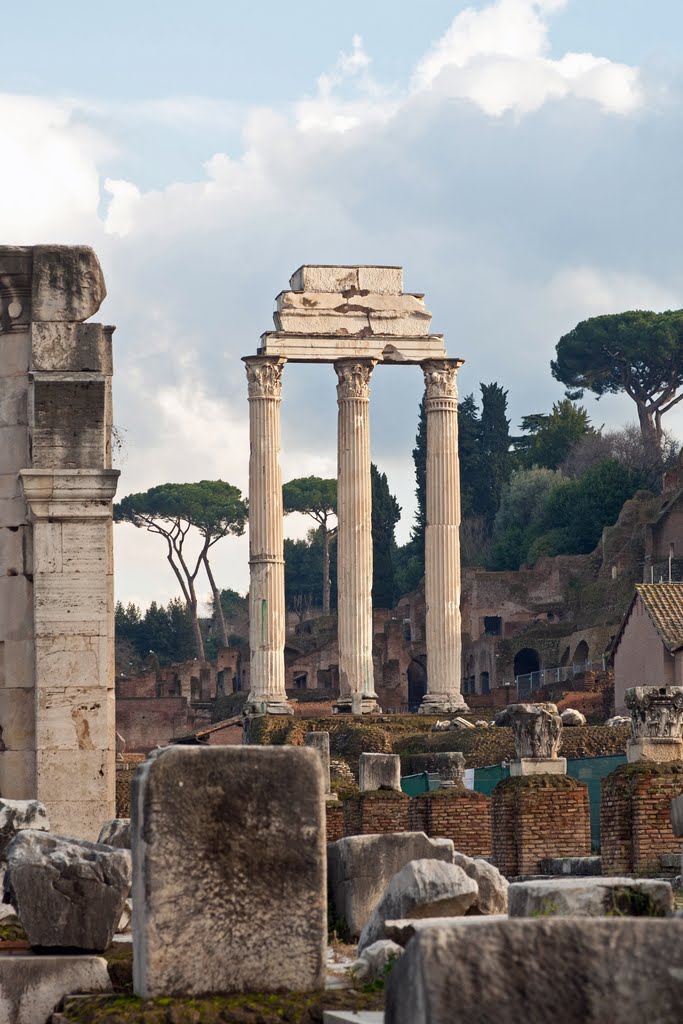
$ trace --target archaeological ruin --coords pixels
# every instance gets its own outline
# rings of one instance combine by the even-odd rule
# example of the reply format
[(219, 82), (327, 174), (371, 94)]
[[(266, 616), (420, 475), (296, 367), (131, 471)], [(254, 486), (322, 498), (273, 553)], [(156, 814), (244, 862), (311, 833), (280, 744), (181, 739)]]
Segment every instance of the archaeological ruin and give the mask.
[(421, 294), (403, 293), (401, 267), (301, 266), (290, 279), (290, 289), (277, 295), (274, 331), (263, 334), (257, 356), (245, 356), (250, 406), (250, 634), (251, 662), (249, 707), (272, 714), (291, 712), (285, 690), (285, 614), (282, 485), (279, 461), (280, 438), (279, 408), (285, 362), (332, 362), (338, 379), (338, 630), (340, 692), (337, 711), (358, 714), (379, 712), (373, 669), (372, 560), (369, 413), (370, 379), (376, 365), (421, 365), (425, 376), (427, 423), (427, 514), (425, 568), (426, 634), (429, 684), (420, 710), (424, 713), (454, 713), (467, 708), (460, 691), (460, 563), (459, 540), (460, 507), (457, 435), (457, 372), (464, 360), (447, 357), (442, 335), (428, 334), (431, 318)]

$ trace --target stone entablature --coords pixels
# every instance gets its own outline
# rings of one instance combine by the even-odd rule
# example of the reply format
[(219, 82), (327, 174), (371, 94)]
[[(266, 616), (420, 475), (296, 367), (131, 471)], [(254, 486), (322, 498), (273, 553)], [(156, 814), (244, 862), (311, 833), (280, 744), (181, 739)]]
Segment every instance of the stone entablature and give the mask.
[(333, 362), (338, 380), (338, 627), (340, 694), (337, 711), (358, 714), (380, 711), (374, 683), (373, 650), (371, 501), (369, 412), (370, 378), (377, 363), (419, 363), (425, 373), (427, 428), (426, 620), (428, 686), (423, 711), (449, 713), (467, 709), (461, 695), (460, 557), (459, 544), (460, 502), (457, 427), (457, 372), (464, 360), (447, 358), (442, 337), (428, 334), (430, 319), (422, 295), (402, 293), (402, 268), (357, 266), (303, 266), (290, 278), (290, 290), (277, 296), (276, 331), (264, 334), (258, 355), (246, 357), (250, 411), (250, 607), (251, 687), (247, 712), (289, 713), (284, 686), (284, 579), (279, 406), (282, 363), (289, 361)]

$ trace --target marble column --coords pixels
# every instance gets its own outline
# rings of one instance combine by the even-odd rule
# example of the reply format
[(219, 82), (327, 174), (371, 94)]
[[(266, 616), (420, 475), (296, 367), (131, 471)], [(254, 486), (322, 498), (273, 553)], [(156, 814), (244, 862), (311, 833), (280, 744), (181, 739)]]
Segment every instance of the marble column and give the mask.
[(286, 621), (285, 615), (282, 483), (279, 460), (280, 444), (280, 410), (282, 371), (285, 359), (278, 357), (256, 356), (245, 358), (250, 412), (249, 517), (250, 577), (250, 690), (246, 710), (251, 713), (291, 714), (292, 710), (286, 699), (284, 655)]
[(376, 360), (357, 358), (337, 361), (334, 365), (338, 378), (338, 530), (337, 547), (338, 569), (338, 625), (340, 696), (337, 705), (338, 711), (359, 714), (380, 711), (374, 687), (372, 648), (373, 632), (372, 609), (372, 579), (373, 565), (371, 519), (372, 505), (371, 488), (369, 424), (369, 382)]
[(468, 710), (461, 693), (460, 551), (459, 546), (460, 503), (457, 408), (457, 371), (463, 361), (459, 359), (435, 359), (422, 362), (426, 388), (427, 440), (426, 488), (427, 492), (427, 519), (425, 543), (425, 596), (426, 604), (427, 692), (419, 709), (421, 713), (448, 714)]

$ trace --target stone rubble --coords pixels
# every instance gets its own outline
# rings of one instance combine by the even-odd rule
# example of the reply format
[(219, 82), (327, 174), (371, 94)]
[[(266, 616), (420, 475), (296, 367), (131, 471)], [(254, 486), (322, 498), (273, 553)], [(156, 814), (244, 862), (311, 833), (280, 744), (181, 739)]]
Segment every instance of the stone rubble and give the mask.
[(50, 827), (45, 805), (36, 800), (18, 800), (0, 799), (0, 861), (4, 862), (7, 848), (16, 834), (21, 831), (30, 829), (41, 831), (49, 831)]
[(404, 952), (403, 946), (389, 939), (380, 939), (363, 949), (358, 959), (351, 965), (350, 972), (355, 984), (367, 984), (371, 982), (384, 979), (388, 969)]
[(386, 887), (394, 876), (411, 861), (429, 859), (453, 863), (454, 843), (447, 839), (429, 839), (424, 832), (403, 832), (397, 833), (351, 836), (327, 845), (327, 859), (329, 896), (334, 915), (348, 937), (356, 941), (375, 909)]
[(423, 859), (410, 862), (391, 879), (373, 913), (362, 931), (358, 945), (359, 953), (374, 942), (385, 937), (384, 926), (386, 920), (416, 917), (443, 917), (465, 915), (475, 903), (478, 895), (477, 884), (462, 868), (449, 863)]
[(576, 727), (585, 726), (587, 722), (586, 716), (581, 712), (575, 709), (567, 708), (560, 715), (563, 727)]
[(130, 850), (131, 846), (130, 823), (130, 819), (126, 818), (116, 818), (104, 823), (101, 829), (97, 840), (98, 844), (102, 844), (118, 848)]
[(129, 852), (85, 841), (66, 838), (39, 831), (22, 831), (14, 838), (7, 851), (7, 870), (5, 878), (5, 900), (13, 904), (31, 947), (48, 950), (80, 950), (86, 952), (102, 952), (110, 946), (130, 891), (131, 881), (131, 858)]
[(507, 880), (494, 865), (481, 858), (472, 858), (457, 851), (454, 855), (454, 864), (462, 868), (468, 876), (476, 882), (478, 889), (477, 897), (467, 914), (489, 915), (506, 914), (508, 909), (508, 894), (509, 884)]

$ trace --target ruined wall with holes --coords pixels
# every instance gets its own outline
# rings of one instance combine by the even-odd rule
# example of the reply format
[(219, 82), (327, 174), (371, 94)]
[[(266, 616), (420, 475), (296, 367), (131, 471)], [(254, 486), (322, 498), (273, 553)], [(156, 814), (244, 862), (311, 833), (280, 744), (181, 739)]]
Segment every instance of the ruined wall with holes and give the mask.
[(54, 831), (94, 838), (103, 820), (114, 815), (114, 716), (113, 582), (111, 508), (118, 473), (111, 470), (111, 327), (83, 322), (97, 312), (106, 294), (101, 268), (93, 251), (85, 247), (39, 246), (31, 247), (0, 247), (0, 729), (0, 792), (5, 798), (37, 798), (46, 804)]

